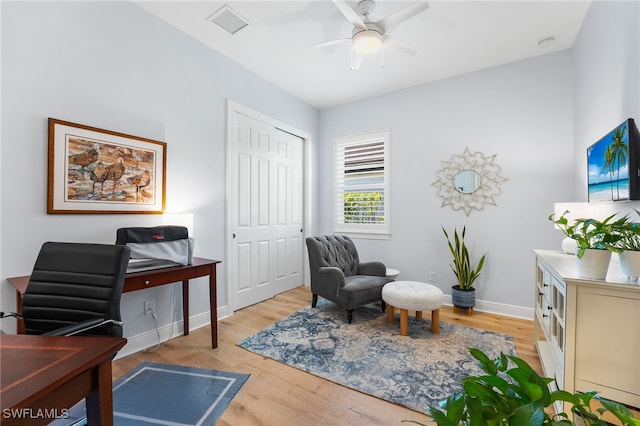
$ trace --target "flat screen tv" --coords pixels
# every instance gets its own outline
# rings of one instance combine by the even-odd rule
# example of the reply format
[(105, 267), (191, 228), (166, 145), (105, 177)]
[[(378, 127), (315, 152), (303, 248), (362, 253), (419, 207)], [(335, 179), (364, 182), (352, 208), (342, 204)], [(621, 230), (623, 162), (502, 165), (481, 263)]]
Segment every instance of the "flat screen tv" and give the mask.
[(587, 149), (588, 175), (588, 202), (636, 200), (640, 199), (640, 135), (633, 119), (629, 118), (617, 126)]

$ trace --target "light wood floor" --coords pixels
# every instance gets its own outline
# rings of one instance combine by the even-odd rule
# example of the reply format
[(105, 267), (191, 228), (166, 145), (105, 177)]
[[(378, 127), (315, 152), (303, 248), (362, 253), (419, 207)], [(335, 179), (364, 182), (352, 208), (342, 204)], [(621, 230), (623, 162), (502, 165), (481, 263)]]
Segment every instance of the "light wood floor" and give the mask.
[[(219, 344), (217, 349), (212, 350), (210, 344), (210, 328), (205, 327), (163, 343), (157, 351), (149, 353), (136, 353), (113, 362), (113, 377), (116, 379), (143, 361), (183, 365), (252, 374), (250, 378), (223, 414), (217, 425), (275, 425), (400, 425), (402, 420), (415, 420), (426, 423), (428, 418), (422, 414), (358, 392), (306, 373), (238, 347), (236, 343), (309, 304), (312, 298), (308, 287), (301, 287), (236, 312), (233, 317), (218, 322)], [(453, 313), (452, 308), (444, 306), (440, 312), (440, 321), (479, 328), (512, 335), (515, 341), (517, 354), (541, 373), (541, 368), (533, 343), (533, 321), (510, 318), (475, 311), (471, 317), (463, 313)]]

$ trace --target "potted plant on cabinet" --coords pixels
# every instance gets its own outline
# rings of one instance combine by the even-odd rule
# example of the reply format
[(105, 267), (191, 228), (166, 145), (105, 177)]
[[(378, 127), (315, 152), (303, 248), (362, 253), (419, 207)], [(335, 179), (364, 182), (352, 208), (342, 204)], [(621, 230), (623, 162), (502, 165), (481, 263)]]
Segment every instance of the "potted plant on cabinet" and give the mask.
[(619, 230), (627, 219), (623, 218), (613, 221), (615, 214), (609, 216), (602, 221), (591, 218), (578, 218), (571, 224), (566, 216), (570, 211), (566, 211), (557, 219), (553, 213), (548, 217), (566, 236), (576, 241), (576, 253), (579, 277), (601, 280), (605, 279), (611, 256), (611, 252), (617, 250), (616, 245), (623, 238)]
[[(490, 359), (484, 352), (470, 347), (469, 351), (485, 374), (481, 376), (470, 376), (462, 379), (463, 388), (460, 392), (452, 394), (437, 407), (431, 406), (428, 413), (438, 426), (479, 425), (520, 425), (525, 426), (558, 425), (611, 425), (603, 419), (603, 413), (608, 412), (624, 426), (640, 426), (640, 419), (636, 419), (627, 407), (612, 401), (599, 397), (596, 392), (572, 393), (561, 390), (550, 391), (548, 385), (554, 379), (542, 377), (536, 373), (530, 365), (518, 357), (501, 354), (496, 359)], [(573, 423), (568, 413), (562, 412), (554, 415), (551, 406), (557, 401), (564, 401), (573, 414)], [(603, 406), (594, 410), (591, 403), (596, 399)], [(411, 420), (403, 420), (407, 422), (427, 426), (422, 423)]]
[(473, 284), (479, 276), (484, 265), (486, 257), (486, 254), (482, 256), (474, 268), (472, 265), (470, 254), (464, 240), (466, 232), (466, 225), (460, 234), (454, 228), (453, 238), (452, 242), (444, 226), (442, 229), (447, 241), (450, 252), (453, 258), (453, 264), (450, 265), (457, 279), (458, 284), (452, 287), (452, 302), (455, 307), (466, 308), (470, 315), (475, 304), (475, 290)]
[[(632, 221), (627, 215), (623, 217), (623, 221), (619, 221), (617, 230), (621, 237), (619, 241), (616, 243), (614, 251), (617, 251), (619, 254), (621, 269), (626, 276), (633, 281), (637, 281), (640, 276), (640, 223)], [(640, 211), (635, 210), (638, 215), (640, 215)]]

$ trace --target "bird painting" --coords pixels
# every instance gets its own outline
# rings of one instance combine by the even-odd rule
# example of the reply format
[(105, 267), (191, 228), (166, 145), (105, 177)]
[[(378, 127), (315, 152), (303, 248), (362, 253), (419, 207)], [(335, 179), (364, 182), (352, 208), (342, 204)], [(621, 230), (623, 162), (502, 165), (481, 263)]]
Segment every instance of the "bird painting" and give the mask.
[(95, 143), (91, 149), (75, 154), (68, 155), (69, 164), (80, 166), (80, 170), (84, 178), (86, 167), (94, 163), (98, 160), (100, 147), (98, 143)]
[(135, 186), (136, 190), (136, 202), (141, 201), (140, 193), (141, 189), (149, 185), (151, 181), (151, 175), (148, 170), (144, 170), (144, 172), (127, 178), (127, 181), (131, 184)]
[(106, 138), (102, 140), (73, 135), (67, 137), (64, 143), (64, 153), (62, 157), (64, 164), (64, 197), (71, 202), (80, 201), (86, 206), (93, 204), (88, 210), (102, 211), (110, 204), (118, 204), (117, 211), (128, 211), (126, 204), (136, 204), (140, 206), (132, 206), (132, 211), (137, 211), (142, 204), (149, 205), (157, 204), (156, 191), (163, 191), (164, 181), (159, 185), (156, 180), (158, 172), (156, 158), (156, 151), (119, 143), (113, 143)]
[(95, 194), (96, 183), (100, 183), (100, 188), (102, 193), (103, 185), (107, 178), (107, 169), (102, 162), (97, 162), (93, 168), (90, 172), (90, 179), (93, 181), (92, 194)]
[(105, 180), (113, 181), (112, 197), (115, 193), (117, 182), (124, 174), (126, 169), (123, 160), (120, 156), (117, 161), (107, 167), (105, 171), (106, 175)]

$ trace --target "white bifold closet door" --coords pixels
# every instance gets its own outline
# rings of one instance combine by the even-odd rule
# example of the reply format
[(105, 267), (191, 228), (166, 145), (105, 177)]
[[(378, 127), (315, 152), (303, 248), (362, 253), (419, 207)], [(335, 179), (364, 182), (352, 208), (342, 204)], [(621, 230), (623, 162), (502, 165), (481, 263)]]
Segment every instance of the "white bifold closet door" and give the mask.
[(231, 287), (234, 310), (251, 305), (298, 286), (303, 283), (303, 261), (305, 248), (303, 238), (303, 139), (278, 129), (266, 122), (248, 116), (235, 110), (232, 120), (232, 148), (230, 166), (230, 189), (232, 244), (230, 267)]

